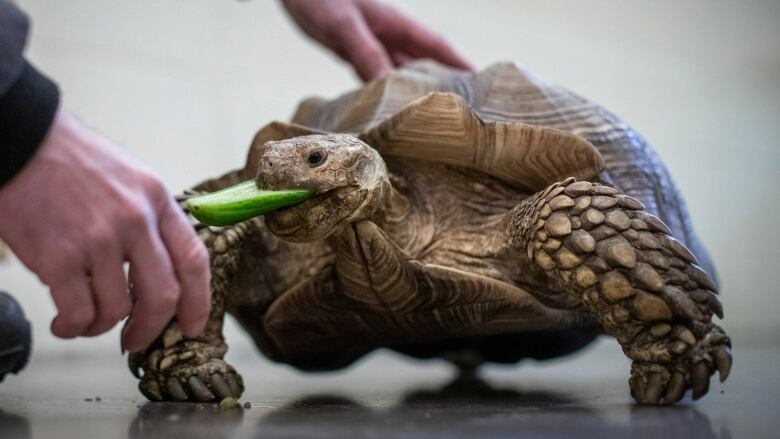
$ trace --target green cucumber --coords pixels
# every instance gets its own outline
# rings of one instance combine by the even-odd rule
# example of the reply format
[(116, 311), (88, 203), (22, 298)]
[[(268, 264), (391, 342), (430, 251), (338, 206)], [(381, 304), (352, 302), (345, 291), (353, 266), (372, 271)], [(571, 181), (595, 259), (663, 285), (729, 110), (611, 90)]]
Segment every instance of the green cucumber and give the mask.
[(274, 190), (263, 190), (258, 188), (254, 180), (249, 180), (215, 192), (190, 198), (186, 202), (187, 207), (192, 215), (202, 223), (214, 226), (223, 226), (232, 225), (281, 208), (301, 203), (314, 195), (312, 191), (304, 189)]

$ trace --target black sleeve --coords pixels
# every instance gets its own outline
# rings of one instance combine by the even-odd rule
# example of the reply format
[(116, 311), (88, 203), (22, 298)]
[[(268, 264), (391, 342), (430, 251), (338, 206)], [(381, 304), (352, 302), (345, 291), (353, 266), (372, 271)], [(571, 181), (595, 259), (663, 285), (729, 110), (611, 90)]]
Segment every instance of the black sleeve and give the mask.
[(45, 136), (54, 118), (58, 104), (59, 93), (56, 85), (30, 65), (24, 58), (22, 53), (25, 45), (29, 24), (27, 17), (19, 10), (5, 0), (0, 0), (0, 186), (9, 181), (32, 157)]

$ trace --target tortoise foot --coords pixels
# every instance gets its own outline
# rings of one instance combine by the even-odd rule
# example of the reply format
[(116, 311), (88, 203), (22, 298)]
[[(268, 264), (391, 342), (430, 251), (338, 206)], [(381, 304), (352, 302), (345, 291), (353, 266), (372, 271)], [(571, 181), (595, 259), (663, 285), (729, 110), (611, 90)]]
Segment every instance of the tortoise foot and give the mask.
[(230, 396), (237, 398), (242, 394), (243, 390), (242, 378), (233, 367), (220, 359), (213, 359), (203, 364), (193, 365), (181, 365), (161, 372), (144, 374), (139, 385), (141, 392), (149, 399), (155, 401), (204, 402), (219, 401)]
[(682, 399), (687, 390), (691, 389), (694, 401), (708, 393), (710, 378), (717, 370), (721, 383), (728, 377), (732, 363), (729, 338), (720, 327), (712, 323), (691, 322), (686, 324), (671, 324), (661, 323), (651, 327), (636, 339), (642, 341), (635, 343), (629, 348), (625, 349), (628, 356), (636, 359), (632, 365), (629, 381), (632, 396), (641, 404), (672, 404)]
[(179, 366), (168, 371), (159, 373), (145, 374), (138, 386), (142, 393), (152, 401), (187, 401), (200, 402), (219, 401), (230, 396), (239, 398), (244, 389), (241, 377), (230, 365), (219, 359), (214, 359), (204, 364)]
[[(139, 353), (131, 354), (129, 360), (130, 369), (136, 376), (141, 378), (138, 389), (151, 401), (194, 401), (199, 402), (218, 401), (229, 396), (238, 398), (243, 391), (243, 380), (236, 370), (222, 359), (226, 351), (225, 344), (211, 344), (200, 341), (179, 339), (170, 334), (176, 332), (176, 328), (169, 328), (162, 338), (164, 345)], [(139, 373), (138, 369), (143, 369), (143, 374)]]

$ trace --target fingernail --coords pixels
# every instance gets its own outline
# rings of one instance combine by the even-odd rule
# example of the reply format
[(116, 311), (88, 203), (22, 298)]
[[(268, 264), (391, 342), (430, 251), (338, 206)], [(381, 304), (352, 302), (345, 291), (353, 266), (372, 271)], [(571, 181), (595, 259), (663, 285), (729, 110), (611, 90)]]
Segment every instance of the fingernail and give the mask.
[(123, 351), (127, 350), (132, 352), (132, 347), (128, 345), (127, 338), (127, 333), (131, 327), (132, 325), (132, 318), (128, 318), (125, 323), (122, 329), (121, 334), (121, 344)]

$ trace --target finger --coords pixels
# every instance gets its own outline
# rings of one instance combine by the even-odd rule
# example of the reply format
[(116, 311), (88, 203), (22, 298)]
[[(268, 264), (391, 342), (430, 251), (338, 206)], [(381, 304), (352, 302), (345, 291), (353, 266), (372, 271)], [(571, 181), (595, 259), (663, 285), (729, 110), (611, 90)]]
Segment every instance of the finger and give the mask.
[(129, 257), (132, 271), (131, 281), (133, 285), (133, 294), (135, 301), (130, 317), (123, 330), (122, 339), (122, 347), (131, 352), (137, 352), (146, 348), (159, 335), (175, 313), (180, 291), (179, 285), (167, 251), (160, 237), (156, 226), (149, 224), (138, 235), (135, 242), (130, 249)]
[(415, 58), (429, 58), (450, 66), (466, 70), (474, 70), (473, 66), (448, 43), (440, 36), (430, 31), (402, 13), (392, 9), (391, 16), (387, 16), (382, 19), (394, 22), (392, 26), (388, 26), (387, 31), (379, 36), (388, 46), (397, 47)]
[(356, 17), (346, 25), (337, 30), (334, 36), (333, 50), (352, 65), (362, 80), (369, 81), (378, 77), (392, 69), (393, 65), (387, 52), (368, 27), (362, 18)]
[(127, 289), (127, 284), (123, 268), (123, 261), (121, 253), (116, 249), (106, 249), (93, 257), (92, 292), (96, 308), (96, 314), (95, 319), (84, 334), (86, 336), (97, 336), (109, 330), (118, 322), (130, 313), (132, 305)]
[(66, 281), (51, 285), (51, 294), (58, 312), (51, 325), (51, 331), (55, 336), (63, 338), (73, 338), (84, 334), (95, 318), (95, 309), (87, 275), (83, 270), (70, 270), (72, 274)]
[(192, 337), (199, 335), (204, 329), (211, 308), (209, 258), (205, 247), (194, 231), (183, 212), (170, 202), (161, 219), (160, 226), (161, 235), (170, 255), (181, 289), (181, 293), (176, 312), (178, 322), (185, 336)]

